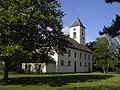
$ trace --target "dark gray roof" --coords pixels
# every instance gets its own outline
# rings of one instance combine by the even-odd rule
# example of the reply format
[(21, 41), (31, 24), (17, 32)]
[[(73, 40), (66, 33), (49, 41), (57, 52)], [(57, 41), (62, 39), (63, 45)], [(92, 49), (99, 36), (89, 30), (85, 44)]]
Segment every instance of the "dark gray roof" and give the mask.
[(67, 42), (67, 47), (69, 47), (75, 49), (81, 50), (87, 52), (92, 53), (92, 52), (86, 45), (80, 44), (75, 40), (69, 37), (66, 37), (62, 39), (66, 41), (64, 42)]
[(81, 26), (84, 28), (85, 28), (85, 27), (82, 23), (78, 17), (77, 17), (73, 23), (70, 27)]

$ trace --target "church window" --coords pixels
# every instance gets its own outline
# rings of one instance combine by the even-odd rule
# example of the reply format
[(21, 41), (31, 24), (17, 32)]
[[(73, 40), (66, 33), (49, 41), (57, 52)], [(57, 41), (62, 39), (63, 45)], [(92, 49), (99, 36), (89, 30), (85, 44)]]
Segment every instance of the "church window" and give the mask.
[(64, 56), (64, 53), (61, 53), (61, 56)]
[(82, 53), (80, 51), (80, 60), (82, 57)]
[(68, 54), (69, 58), (71, 55), (71, 51), (69, 49)]
[(76, 38), (76, 32), (73, 33), (73, 38)]
[(27, 70), (28, 66), (29, 65), (25, 64), (25, 70)]
[(61, 66), (63, 66), (64, 65), (64, 61), (62, 59), (61, 61)]
[(71, 66), (71, 61), (68, 61), (68, 66)]
[(84, 35), (83, 31), (82, 33), (82, 37)]
[(80, 61), (80, 67), (82, 67), (82, 63)]
[(88, 58), (90, 61), (90, 55), (89, 53)]
[(74, 56), (76, 59), (76, 52), (74, 52)]
[(29, 64), (28, 67), (28, 73), (30, 73), (31, 69), (31, 64)]
[(83, 27), (82, 29), (81, 27), (81, 31), (84, 31)]
[(41, 69), (41, 65), (39, 65), (38, 67), (39, 71)]
[(85, 57), (87, 56), (85, 52), (84, 56), (84, 60), (88, 59)]

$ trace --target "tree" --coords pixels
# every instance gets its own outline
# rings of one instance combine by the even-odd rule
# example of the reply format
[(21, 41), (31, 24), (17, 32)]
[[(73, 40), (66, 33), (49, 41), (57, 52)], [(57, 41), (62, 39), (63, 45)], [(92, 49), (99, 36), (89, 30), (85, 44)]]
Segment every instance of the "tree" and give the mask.
[(86, 42), (86, 46), (92, 51), (96, 50), (95, 49), (94, 47), (95, 41), (87, 43)]
[[(103, 30), (98, 32), (100, 33), (99, 34), (101, 35), (105, 35), (106, 36), (108, 40), (110, 45), (111, 45), (116, 51), (119, 44), (120, 46), (119, 40), (120, 42), (120, 17), (117, 13), (115, 19), (112, 20), (112, 24), (109, 26), (104, 26)], [(105, 0), (105, 2), (110, 3), (116, 2), (120, 2), (120, 0)]]
[[(61, 31), (63, 27), (62, 22), (63, 12), (60, 11), (59, 7), (61, 7), (59, 2), (56, 0), (0, 0), (0, 41), (1, 49), (5, 49), (2, 51), (1, 52), (1, 56), (2, 56), (6, 57), (2, 60), (6, 63), (5, 64), (4, 79), (7, 80), (8, 78), (8, 67), (7, 69), (9, 58), (16, 52), (13, 52), (17, 49), (12, 49), (12, 53), (11, 50), (11, 46), (12, 48), (17, 45), (21, 47), (23, 51), (27, 58), (27, 62), (32, 59), (32, 56), (36, 56), (36, 60), (47, 62), (48, 61), (41, 60), (40, 56), (44, 54), (50, 57), (55, 51), (59, 53), (65, 50), (63, 44), (61, 44), (62, 42), (63, 32)], [(7, 55), (5, 51), (9, 50), (10, 48), (10, 53), (9, 51)]]
[[(113, 18), (112, 23), (111, 25), (106, 27), (105, 25), (102, 32), (101, 30), (99, 33), (100, 35), (107, 34), (111, 36), (112, 38), (120, 35), (120, 17), (117, 13), (116, 16), (115, 21)], [(116, 2), (120, 3), (120, 0), (105, 0), (106, 3), (111, 3)]]
[(94, 50), (93, 54), (94, 64), (96, 64), (99, 68), (100, 66), (105, 74), (108, 69), (109, 65), (111, 62), (111, 54), (109, 46), (109, 43), (106, 38), (102, 37), (103, 38), (98, 38), (96, 39), (96, 43), (94, 45), (95, 50)]
[(105, 0), (106, 4), (107, 3), (119, 2), (120, 4), (120, 0)]
[(99, 34), (100, 32), (100, 35), (107, 34), (113, 38), (119, 36), (120, 34), (120, 16), (118, 15), (116, 15), (115, 21), (113, 18), (112, 23), (112, 25), (106, 27), (105, 25), (102, 32), (100, 30)]

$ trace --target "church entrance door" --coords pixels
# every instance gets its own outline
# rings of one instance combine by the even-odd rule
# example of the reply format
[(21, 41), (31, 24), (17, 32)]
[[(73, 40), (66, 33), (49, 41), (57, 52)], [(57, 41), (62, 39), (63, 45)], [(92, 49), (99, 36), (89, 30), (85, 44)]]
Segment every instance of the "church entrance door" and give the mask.
[(76, 60), (74, 63), (74, 72), (76, 72)]
[(88, 71), (91, 72), (90, 67), (90, 63), (88, 63)]

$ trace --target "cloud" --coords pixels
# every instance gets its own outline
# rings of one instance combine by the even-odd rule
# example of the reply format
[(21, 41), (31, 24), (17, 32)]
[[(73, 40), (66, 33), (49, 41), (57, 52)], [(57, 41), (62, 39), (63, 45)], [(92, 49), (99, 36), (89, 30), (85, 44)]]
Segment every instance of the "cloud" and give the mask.
[(69, 27), (65, 27), (61, 30), (66, 34), (69, 34), (70, 30)]

